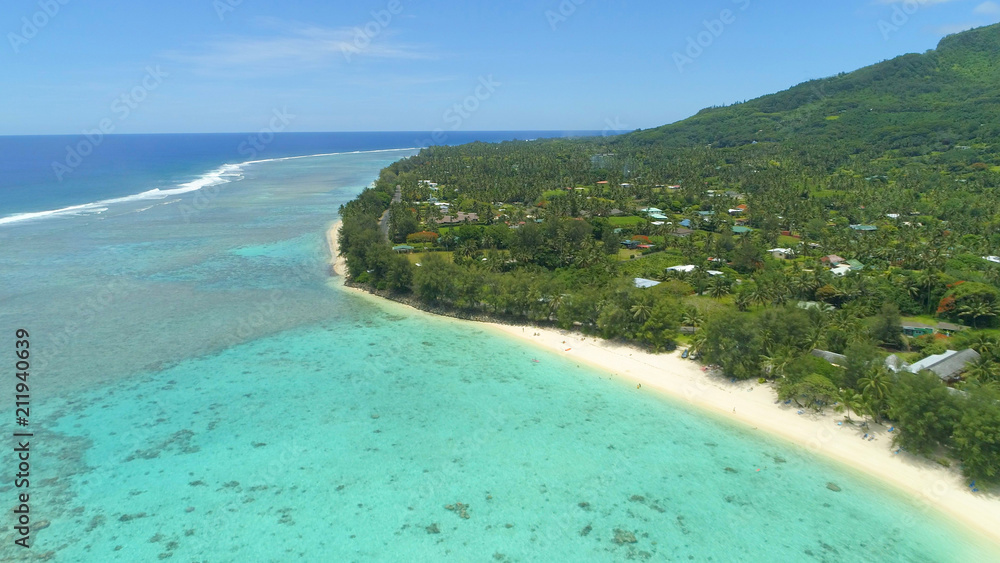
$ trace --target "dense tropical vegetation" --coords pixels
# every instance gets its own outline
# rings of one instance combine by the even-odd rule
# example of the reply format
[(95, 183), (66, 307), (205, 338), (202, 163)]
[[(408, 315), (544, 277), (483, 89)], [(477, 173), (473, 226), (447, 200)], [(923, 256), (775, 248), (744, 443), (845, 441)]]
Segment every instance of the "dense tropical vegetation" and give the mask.
[[(384, 169), (375, 185), (343, 208), (342, 247), (352, 282), (435, 309), (572, 328), (666, 352), (682, 344), (731, 378), (773, 381), (780, 398), (807, 408), (837, 407), (849, 416), (895, 423), (897, 445), (913, 452), (959, 458), (968, 477), (985, 482), (1000, 480), (1000, 281), (1000, 211), (1000, 25), (946, 37), (935, 51), (910, 55), (733, 106), (707, 109), (687, 121), (615, 137), (434, 147)], [(898, 369), (884, 361), (890, 353), (910, 364), (930, 355), (969, 348), (977, 352), (959, 381), (943, 382), (939, 374)], [(637, 278), (660, 282), (653, 287), (635, 283)]]

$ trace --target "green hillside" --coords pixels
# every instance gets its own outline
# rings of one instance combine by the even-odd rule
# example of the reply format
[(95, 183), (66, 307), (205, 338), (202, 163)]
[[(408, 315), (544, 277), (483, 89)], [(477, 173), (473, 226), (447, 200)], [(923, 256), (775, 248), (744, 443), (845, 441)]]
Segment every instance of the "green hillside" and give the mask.
[(987, 160), (996, 156), (996, 141), (1000, 133), (1000, 24), (945, 37), (936, 49), (922, 54), (910, 54), (837, 76), (803, 83), (791, 89), (736, 105), (706, 109), (681, 122), (621, 137), (620, 143), (659, 144), (674, 147), (709, 145), (721, 148), (768, 142), (781, 143), (805, 152), (817, 149), (832, 150), (832, 161), (860, 153), (872, 158), (887, 152), (900, 157), (929, 156), (958, 147), (967, 147)]

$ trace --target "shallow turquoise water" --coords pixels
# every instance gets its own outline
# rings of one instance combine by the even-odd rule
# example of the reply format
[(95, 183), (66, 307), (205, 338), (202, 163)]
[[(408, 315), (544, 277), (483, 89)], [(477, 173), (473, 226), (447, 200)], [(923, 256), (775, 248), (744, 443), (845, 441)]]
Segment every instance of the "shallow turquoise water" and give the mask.
[[(49, 257), (39, 271), (6, 273), (20, 283), (37, 279), (31, 293), (18, 293), (0, 315), (5, 330), (35, 306), (38, 346), (52, 349), (40, 387), (34, 511), (52, 525), (37, 532), (35, 554), (51, 550), (56, 561), (215, 561), (609, 561), (987, 561), (952, 525), (889, 492), (781, 442), (763, 440), (596, 372), (477, 327), (369, 301), (327, 285), (323, 228), (339, 204), (353, 196), (390, 158), (381, 154), (261, 164), (183, 226), (169, 207), (72, 225), (38, 224), (20, 234), (25, 247), (0, 251), (8, 265)], [(66, 328), (64, 308), (85, 301), (111, 284), (110, 296), (77, 313), (83, 328)], [(0, 559), (28, 560), (5, 539)]]

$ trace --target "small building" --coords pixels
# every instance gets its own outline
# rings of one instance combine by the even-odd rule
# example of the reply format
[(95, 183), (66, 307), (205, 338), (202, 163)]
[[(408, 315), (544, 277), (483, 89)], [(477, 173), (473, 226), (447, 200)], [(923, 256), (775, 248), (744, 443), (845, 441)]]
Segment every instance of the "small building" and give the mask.
[(737, 225), (732, 227), (732, 233), (739, 235), (751, 233), (752, 229), (748, 227), (742, 226)]
[(684, 273), (690, 273), (696, 270), (698, 266), (692, 265), (684, 265), (680, 266), (676, 266), (667, 268), (666, 270), (671, 272)]
[(661, 282), (642, 278), (634, 278), (634, 284), (636, 288), (645, 289), (651, 288), (657, 286), (661, 284)]
[(649, 214), (649, 213), (653, 213), (662, 214), (663, 210), (653, 207), (649, 207), (640, 210), (641, 212)]
[(682, 227), (678, 227), (672, 234), (673, 236), (682, 237), (682, 238), (687, 237), (694, 233), (694, 231), (688, 228)]
[(962, 351), (949, 350), (943, 354), (930, 356), (905, 368), (912, 373), (918, 373), (925, 370), (933, 372), (947, 384), (959, 380), (967, 365), (977, 360), (981, 357), (975, 350), (967, 349)]
[(837, 255), (828, 255), (821, 258), (822, 263), (832, 266), (836, 266), (846, 261), (845, 259)]
[(393, 251), (401, 254), (410, 253), (416, 249), (412, 246), (406, 245), (399, 245), (393, 247)]
[(845, 264), (849, 265), (852, 271), (860, 271), (864, 269), (865, 265), (860, 262), (860, 261), (852, 259), (853, 260), (847, 260)]
[(629, 240), (627, 241), (623, 241), (621, 244), (628, 249), (633, 250), (637, 249), (639, 247), (640, 243), (639, 241), (633, 240)]
[(845, 276), (852, 271), (850, 265), (842, 264), (830, 270), (831, 274), (840, 277)]
[(767, 251), (776, 259), (788, 259), (792, 257), (794, 253), (792, 249), (788, 248), (775, 248)]
[(691, 220), (687, 219), (685, 219), (679, 222), (680, 226), (687, 228), (691, 228), (692, 224)]
[(857, 232), (872, 232), (877, 231), (877, 227), (872, 225), (862, 225), (850, 225), (851, 229)]
[(915, 322), (904, 322), (902, 325), (902, 330), (905, 335), (911, 337), (918, 337), (935, 334), (935, 327), (923, 323)]

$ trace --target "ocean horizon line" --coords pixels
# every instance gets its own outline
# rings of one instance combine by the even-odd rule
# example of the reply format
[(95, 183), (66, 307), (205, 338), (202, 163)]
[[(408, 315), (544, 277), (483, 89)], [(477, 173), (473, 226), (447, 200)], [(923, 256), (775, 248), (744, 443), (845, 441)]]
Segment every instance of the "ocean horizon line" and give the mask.
[[(259, 131), (222, 131), (220, 132), (165, 132), (143, 133), (114, 133), (103, 135), (108, 138), (116, 137), (191, 136), (253, 135), (259, 134)], [(371, 130), (369, 131), (289, 131), (273, 132), (277, 136), (300, 135), (359, 134), (426, 134), (434, 130)], [(478, 130), (463, 131), (464, 134), (487, 133), (573, 133), (600, 134), (602, 130), (592, 129), (484, 129)], [(0, 134), (0, 138), (49, 138), (58, 137), (75, 138), (79, 137), (84, 133), (24, 133), (8, 134)]]

